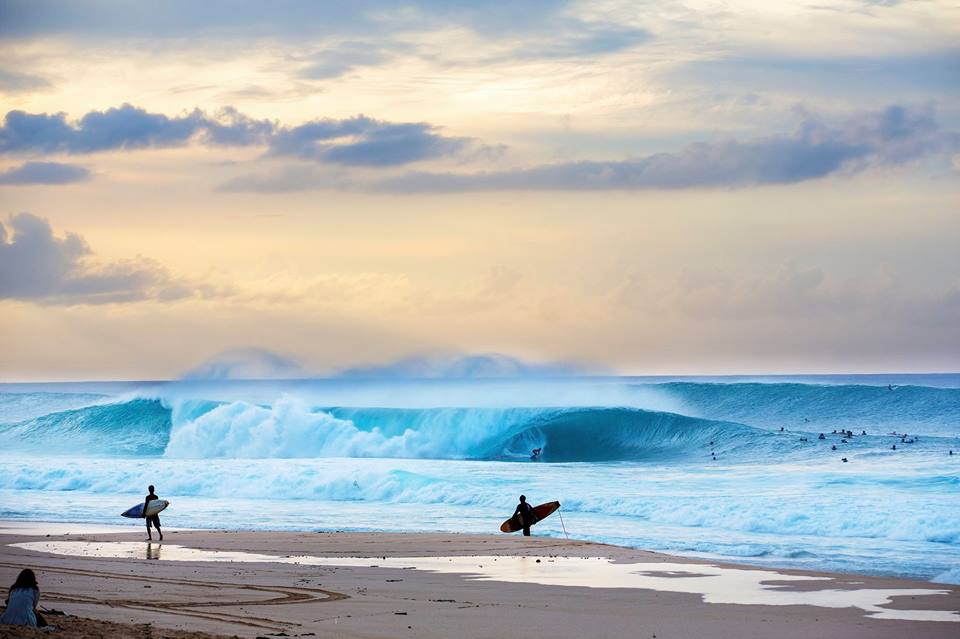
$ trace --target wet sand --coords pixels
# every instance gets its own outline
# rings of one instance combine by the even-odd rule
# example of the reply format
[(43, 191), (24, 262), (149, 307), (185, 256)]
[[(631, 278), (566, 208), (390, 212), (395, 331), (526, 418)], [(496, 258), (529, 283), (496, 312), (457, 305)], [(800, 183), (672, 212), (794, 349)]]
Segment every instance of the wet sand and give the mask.
[[(957, 637), (960, 631), (960, 587), (896, 579), (735, 566), (591, 543), (532, 537), (422, 534), (167, 531), (164, 544), (147, 544), (140, 532), (113, 532), (103, 527), (49, 527), (51, 536), (35, 536), (45, 530), (43, 524), (11, 528), (0, 521), (0, 584), (11, 584), (21, 567), (37, 570), (44, 607), (65, 611), (70, 617), (50, 617), (66, 637), (125, 636), (188, 637), (201, 632), (229, 636), (404, 637), (731, 637), (905, 637)], [(123, 625), (98, 630), (104, 621)], [(15, 635), (0, 627), (0, 638)]]

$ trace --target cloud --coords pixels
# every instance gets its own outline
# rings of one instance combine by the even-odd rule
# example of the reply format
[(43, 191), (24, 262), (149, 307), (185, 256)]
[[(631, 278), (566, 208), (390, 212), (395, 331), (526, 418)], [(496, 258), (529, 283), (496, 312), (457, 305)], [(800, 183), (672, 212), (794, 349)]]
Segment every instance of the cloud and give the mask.
[(267, 121), (248, 118), (229, 108), (212, 118), (197, 110), (185, 115), (172, 117), (147, 111), (125, 103), (121, 107), (89, 112), (74, 124), (68, 123), (64, 113), (50, 114), (32, 114), (17, 110), (8, 112), (0, 132), (0, 153), (60, 153), (80, 154), (114, 150), (173, 147), (184, 145), (200, 134), (208, 143), (222, 145), (243, 145), (261, 143), (273, 130), (273, 125)]
[(599, 18), (600, 10), (588, 21), (573, 16), (583, 10), (570, 0), (526, 0), (517, 4), (496, 0), (366, 0), (361, 3), (347, 3), (330, 0), (282, 0), (272, 3), (210, 1), (202, 5), (184, 0), (173, 0), (144, 7), (122, 2), (83, 2), (79, 0), (5, 0), (0, 8), (0, 37), (24, 40), (51, 36), (79, 40), (92, 39), (110, 46), (131, 47), (146, 39), (154, 48), (190, 46), (191, 41), (243, 44), (268, 40), (284, 43), (296, 42), (299, 49), (320, 43), (326, 46), (305, 65), (293, 71), (300, 79), (323, 80), (339, 77), (359, 67), (383, 64), (393, 58), (398, 50), (417, 51), (406, 42), (424, 41), (423, 34), (459, 32), (479, 36), (484, 44), (469, 51), (445, 51), (440, 57), (492, 62), (587, 57), (620, 51), (651, 39), (649, 31), (624, 25), (621, 16), (608, 21)]
[(469, 174), (416, 172), (382, 180), (367, 186), (370, 190), (386, 192), (445, 192), (511, 190), (616, 190), (705, 188), (797, 183), (844, 172), (854, 173), (873, 166), (899, 165), (932, 153), (950, 153), (960, 147), (960, 133), (942, 130), (928, 109), (909, 109), (899, 106), (891, 106), (881, 111), (859, 115), (838, 126), (833, 126), (808, 113), (792, 135), (741, 140), (694, 143), (675, 153), (661, 153), (620, 161), (584, 161), (542, 165), (524, 169)]
[(919, 53), (888, 55), (873, 53), (869, 55), (787, 55), (772, 53), (762, 56), (731, 55), (698, 59), (681, 65), (667, 75), (666, 80), (674, 87), (680, 84), (698, 91), (705, 87), (722, 87), (725, 92), (741, 91), (805, 96), (807, 100), (815, 96), (833, 97), (839, 93), (890, 101), (923, 95), (945, 100), (960, 94), (960, 50), (954, 47)]
[(277, 156), (291, 156), (344, 165), (375, 166), (392, 166), (454, 154), (463, 149), (470, 141), (465, 138), (444, 137), (437, 132), (437, 128), (427, 123), (394, 123), (384, 122), (361, 115), (353, 118), (341, 120), (326, 119), (313, 121), (306, 124), (281, 131), (270, 140), (270, 154)]
[(98, 264), (91, 263), (92, 250), (81, 236), (68, 232), (61, 238), (56, 237), (47, 219), (27, 213), (10, 216), (6, 224), (0, 224), (0, 299), (29, 300), (49, 304), (102, 304), (154, 299), (166, 301), (198, 295), (203, 292), (200, 288), (173, 277), (157, 263), (141, 258)]
[(534, 29), (564, 11), (571, 3), (567, 0), (529, 0), (519, 3), (504, 3), (499, 0), (407, 0), (399, 3), (391, 0), (366, 0), (361, 3), (345, 3), (338, 0), (277, 0), (271, 3), (215, 0), (199, 4), (190, 0), (170, 0), (145, 6), (127, 2), (87, 2), (80, 0), (5, 0), (0, 7), (0, 37), (25, 38), (63, 35), (81, 38), (151, 39), (196, 37), (213, 38), (314, 38), (319, 36), (364, 33), (382, 34), (394, 30), (424, 30), (447, 24), (461, 25), (485, 33)]
[(89, 170), (81, 166), (52, 162), (28, 162), (0, 173), (0, 185), (32, 185), (36, 184), (51, 185), (58, 185), (86, 181), (92, 176)]
[(307, 377), (307, 373), (298, 361), (261, 348), (241, 348), (221, 353), (183, 374), (180, 379), (185, 380), (224, 380), (247, 379), (290, 379)]
[(0, 69), (0, 92), (9, 94), (25, 92), (49, 88), (52, 84), (43, 77), (4, 69)]
[(374, 42), (348, 41), (327, 47), (320, 51), (309, 56), (307, 63), (297, 73), (298, 77), (308, 80), (326, 80), (340, 77), (360, 67), (380, 65), (393, 59), (398, 52), (411, 50), (411, 48), (392, 43)]
[(384, 364), (351, 368), (340, 371), (335, 377), (348, 378), (379, 379), (459, 379), (556, 377), (586, 374), (586, 370), (578, 365), (566, 363), (551, 363), (537, 364), (525, 362), (517, 358), (500, 354), (490, 353), (477, 355), (442, 354), (436, 355), (415, 355)]
[(65, 114), (33, 114), (22, 111), (9, 111), (0, 130), (0, 154), (47, 153), (87, 154), (106, 151), (177, 147), (193, 141), (214, 146), (268, 146), (268, 154), (275, 156), (291, 156), (318, 162), (352, 166), (394, 166), (458, 153), (472, 143), (469, 138), (441, 136), (436, 127), (427, 123), (390, 123), (361, 115), (344, 119), (317, 119), (295, 127), (282, 127), (268, 120), (253, 119), (228, 106), (212, 117), (197, 109), (185, 115), (171, 117), (126, 104), (118, 108), (89, 112), (73, 124), (68, 122)]
[(599, 23), (590, 23), (577, 20), (564, 20), (554, 30), (546, 32), (542, 37), (528, 38), (512, 48), (503, 55), (487, 60), (489, 62), (507, 62), (521, 60), (583, 58), (620, 52), (637, 45), (649, 42), (652, 38), (652, 34), (644, 29)]

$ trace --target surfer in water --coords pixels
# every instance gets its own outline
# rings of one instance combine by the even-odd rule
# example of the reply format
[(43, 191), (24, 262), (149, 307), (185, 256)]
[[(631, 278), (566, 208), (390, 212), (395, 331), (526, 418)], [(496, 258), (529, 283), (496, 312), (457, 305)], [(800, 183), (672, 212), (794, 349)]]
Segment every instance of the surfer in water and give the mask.
[[(155, 527), (158, 533), (160, 542), (163, 540), (160, 521), (158, 513), (145, 518), (148, 536), (148, 540), (152, 541), (151, 526)], [(155, 493), (155, 487), (152, 485), (148, 486), (149, 493), (146, 497), (144, 503), (144, 512), (145, 514), (149, 502), (160, 498)]]
[(541, 454), (542, 450), (542, 446), (541, 448), (536, 448), (532, 449), (530, 457), (531, 460), (535, 461), (539, 461)]
[(534, 522), (534, 516), (533, 509), (526, 501), (525, 495), (520, 495), (519, 499), (519, 503), (515, 510), (514, 517), (519, 517), (523, 527), (523, 536), (530, 536), (530, 527)]

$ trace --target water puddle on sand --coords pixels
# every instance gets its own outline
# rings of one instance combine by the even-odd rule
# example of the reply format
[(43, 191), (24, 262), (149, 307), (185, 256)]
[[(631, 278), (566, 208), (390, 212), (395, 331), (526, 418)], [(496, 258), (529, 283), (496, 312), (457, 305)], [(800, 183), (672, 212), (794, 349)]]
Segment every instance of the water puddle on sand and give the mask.
[[(380, 558), (300, 556), (278, 556), (244, 552), (203, 550), (170, 544), (148, 544), (136, 542), (37, 541), (10, 545), (25, 550), (77, 557), (213, 562), (276, 563), (309, 566), (409, 569), (466, 575), (470, 579), (547, 585), (601, 588), (636, 588), (701, 595), (705, 603), (773, 606), (808, 605), (829, 608), (859, 608), (871, 619), (960, 622), (960, 612), (938, 610), (904, 610), (884, 608), (895, 597), (946, 594), (948, 590), (920, 589), (850, 589), (828, 588), (834, 580), (829, 577), (789, 575), (767, 570), (740, 569), (701, 564), (669, 563), (615, 563), (608, 558), (491, 556), (401, 557)], [(787, 582), (803, 582), (806, 589), (814, 582), (823, 583), (824, 589), (792, 590)]]
[[(136, 525), (124, 524), (81, 524), (65, 522), (47, 522), (4, 520), (0, 520), (0, 534), (9, 535), (34, 536), (44, 537), (65, 535), (128, 534), (132, 532), (144, 532), (144, 527), (142, 523)], [(186, 528), (163, 526), (164, 532), (177, 532), (191, 530)]]

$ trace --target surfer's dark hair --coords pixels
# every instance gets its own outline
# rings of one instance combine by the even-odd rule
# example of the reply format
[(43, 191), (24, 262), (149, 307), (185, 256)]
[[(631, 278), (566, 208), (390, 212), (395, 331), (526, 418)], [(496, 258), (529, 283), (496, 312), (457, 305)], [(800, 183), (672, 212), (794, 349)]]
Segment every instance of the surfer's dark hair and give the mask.
[(522, 495), (519, 497), (520, 501), (525, 501), (526, 498), (525, 495)]
[(154, 492), (155, 491), (155, 487), (153, 485), (149, 485), (148, 488), (148, 489), (150, 492)]
[(27, 568), (22, 570), (14, 583), (9, 590), (31, 588), (37, 590), (39, 589), (35, 574), (31, 569)]

